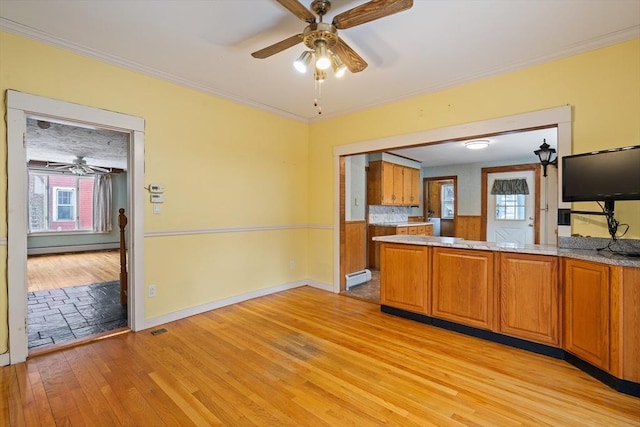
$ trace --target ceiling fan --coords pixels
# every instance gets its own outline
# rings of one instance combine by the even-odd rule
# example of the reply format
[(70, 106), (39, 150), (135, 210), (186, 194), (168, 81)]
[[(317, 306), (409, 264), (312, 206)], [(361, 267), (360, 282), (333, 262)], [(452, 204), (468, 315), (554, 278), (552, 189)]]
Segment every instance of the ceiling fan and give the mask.
[(338, 30), (346, 29), (388, 16), (408, 9), (413, 6), (413, 0), (373, 0), (334, 16), (332, 23), (323, 23), (323, 18), (331, 7), (331, 2), (327, 0), (313, 0), (310, 6), (311, 11), (305, 7), (297, 0), (275, 0), (297, 17), (308, 24), (303, 32), (252, 53), (253, 58), (264, 59), (296, 45), (302, 41), (311, 52), (306, 51), (298, 60), (309, 64), (313, 54), (316, 60), (315, 67), (321, 71), (325, 70), (332, 66), (337, 67), (335, 57), (353, 73), (363, 71), (368, 65), (364, 59), (360, 56), (338, 36)]
[(111, 169), (97, 166), (88, 165), (86, 161), (83, 156), (77, 156), (73, 161), (73, 163), (61, 163), (47, 162), (46, 168), (51, 168), (55, 170), (66, 171), (70, 172), (76, 175), (82, 175), (93, 174), (97, 172), (104, 173), (108, 173), (112, 172)]

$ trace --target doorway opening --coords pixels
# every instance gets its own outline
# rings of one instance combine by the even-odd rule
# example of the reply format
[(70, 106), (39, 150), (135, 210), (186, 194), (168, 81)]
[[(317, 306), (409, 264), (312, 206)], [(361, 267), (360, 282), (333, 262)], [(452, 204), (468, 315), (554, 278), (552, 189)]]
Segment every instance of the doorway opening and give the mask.
[[(11, 364), (24, 362), (28, 355), (27, 300), (27, 233), (29, 222), (27, 191), (29, 180), (25, 139), (27, 131), (27, 120), (31, 118), (50, 122), (78, 124), (87, 129), (105, 129), (127, 134), (130, 142), (126, 149), (127, 157), (126, 166), (127, 174), (126, 185), (126, 205), (129, 209), (128, 220), (128, 246), (129, 287), (126, 312), (129, 326), (133, 331), (144, 329), (144, 276), (143, 272), (144, 188), (144, 119), (124, 114), (8, 90), (7, 95), (7, 141), (8, 207), (8, 234), (7, 238), (8, 318), (8, 359)], [(70, 211), (70, 192), (58, 200), (63, 208), (59, 210), (64, 218)]]
[[(457, 176), (456, 194), (454, 198), (456, 227), (453, 236), (470, 240), (485, 240), (486, 232), (480, 212), (481, 189), (480, 168), (508, 164), (527, 164), (537, 159), (534, 153), (542, 140), (555, 140), (559, 157), (569, 154), (571, 145), (571, 106), (565, 106), (439, 129), (435, 129), (408, 135), (390, 137), (334, 147), (336, 184), (334, 191), (336, 206), (334, 217), (335, 264), (341, 268), (335, 269), (334, 292), (344, 290), (345, 214), (344, 196), (350, 192), (352, 202), (356, 197), (351, 189), (344, 190), (345, 181), (341, 176), (340, 162), (349, 156), (385, 152), (422, 161), (422, 178), (427, 176), (428, 169), (436, 176)], [(548, 198), (544, 204), (544, 213), (549, 219), (547, 226), (542, 230), (549, 236), (548, 243), (552, 245), (558, 236), (567, 236), (570, 232), (570, 226), (559, 226), (553, 221), (555, 209), (567, 207), (566, 203), (561, 202), (561, 190), (556, 188), (558, 180), (548, 180)], [(467, 167), (460, 161), (465, 150), (464, 141), (488, 137), (496, 151), (487, 150), (484, 155), (474, 151), (473, 158)], [(425, 216), (425, 190), (422, 186), (419, 215)], [(359, 244), (360, 248), (370, 248), (372, 234), (367, 234), (365, 244)], [(507, 162), (501, 156), (511, 151), (513, 147), (515, 156)], [(419, 156), (424, 149), (425, 157)], [(415, 213), (411, 212), (408, 219)]]
[[(94, 337), (102, 336), (127, 327), (126, 273), (128, 269), (126, 251), (127, 230), (119, 230), (119, 209), (127, 211), (127, 174), (129, 134), (80, 124), (27, 116), (25, 141), (28, 175), (27, 204), (28, 215), (27, 250), (27, 315), (28, 349), (31, 354)], [(120, 280), (120, 272), (125, 272), (124, 280)], [(120, 235), (126, 242), (120, 243)]]
[(432, 235), (439, 236), (452, 237), (456, 235), (457, 205), (457, 176), (442, 176), (438, 177), (423, 178), (423, 204), (424, 218), (429, 222), (433, 224), (432, 229)]

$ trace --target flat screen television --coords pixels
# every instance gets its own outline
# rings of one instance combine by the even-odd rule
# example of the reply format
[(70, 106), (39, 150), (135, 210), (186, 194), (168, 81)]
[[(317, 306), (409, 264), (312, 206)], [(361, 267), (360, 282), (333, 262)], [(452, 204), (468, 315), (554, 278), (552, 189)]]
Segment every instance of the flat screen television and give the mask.
[(640, 200), (640, 145), (609, 150), (562, 157), (562, 197), (564, 202), (594, 201), (607, 202), (612, 207), (614, 201), (623, 200)]

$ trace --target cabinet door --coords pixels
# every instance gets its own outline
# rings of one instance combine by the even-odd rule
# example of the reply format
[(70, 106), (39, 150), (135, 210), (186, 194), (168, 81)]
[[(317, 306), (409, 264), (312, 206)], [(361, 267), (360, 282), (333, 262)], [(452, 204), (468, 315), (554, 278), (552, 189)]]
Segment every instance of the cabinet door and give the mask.
[(558, 261), (557, 257), (535, 255), (501, 253), (500, 262), (500, 332), (520, 338), (555, 346), (559, 345)]
[(396, 174), (396, 165), (386, 162), (382, 162), (382, 205), (394, 205), (398, 204), (396, 197), (395, 186), (394, 182)]
[(412, 200), (412, 183), (411, 181), (412, 177), (411, 172), (411, 168), (403, 167), (403, 174), (402, 197), (402, 201), (403, 205), (409, 206), (413, 204), (411, 198)]
[(394, 164), (384, 164), (389, 166), (393, 171), (393, 181), (392, 200), (394, 205), (403, 205), (403, 193), (404, 167), (400, 165)]
[(609, 313), (610, 295), (609, 266), (585, 261), (570, 259), (564, 259), (564, 273), (565, 281), (564, 286), (565, 320), (565, 349), (586, 361), (606, 370), (609, 370), (609, 325), (610, 317)]
[(381, 304), (409, 311), (427, 314), (428, 302), (428, 247), (387, 243), (381, 243)]
[(409, 168), (411, 178), (410, 181), (411, 185), (410, 200), (410, 205), (414, 206), (418, 206), (420, 203), (420, 170), (418, 169)]
[(479, 328), (493, 329), (494, 269), (494, 253), (485, 251), (440, 248), (433, 248), (432, 305), (432, 316)]

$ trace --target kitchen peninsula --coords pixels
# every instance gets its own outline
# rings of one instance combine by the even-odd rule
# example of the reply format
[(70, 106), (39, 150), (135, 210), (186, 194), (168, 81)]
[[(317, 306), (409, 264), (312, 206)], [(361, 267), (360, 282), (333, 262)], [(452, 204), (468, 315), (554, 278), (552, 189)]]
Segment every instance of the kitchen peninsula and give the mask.
[(562, 249), (552, 246), (483, 242), (444, 237), (394, 235), (373, 238), (380, 245), (381, 283), (381, 310), (387, 313), (566, 360), (617, 390), (640, 397), (640, 260), (613, 256), (604, 256), (595, 251)]

